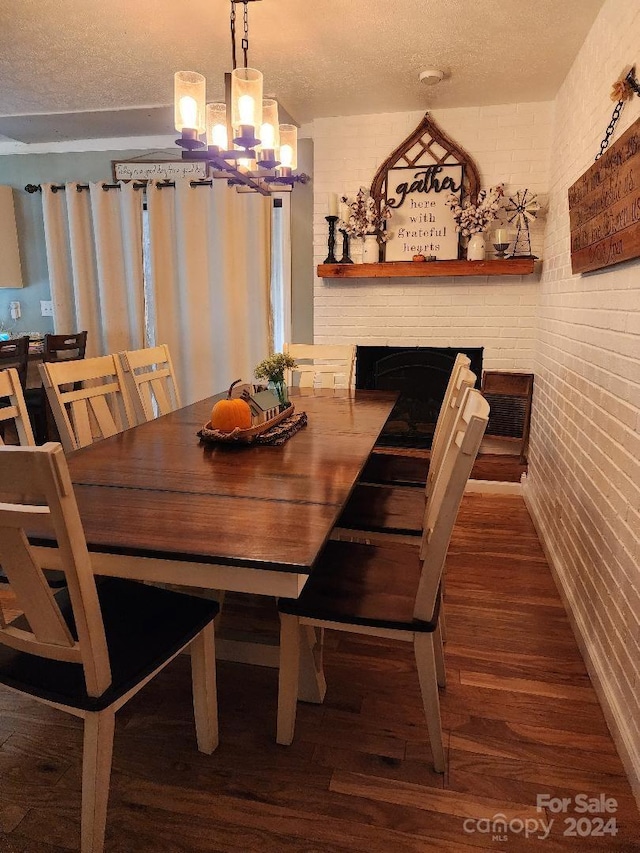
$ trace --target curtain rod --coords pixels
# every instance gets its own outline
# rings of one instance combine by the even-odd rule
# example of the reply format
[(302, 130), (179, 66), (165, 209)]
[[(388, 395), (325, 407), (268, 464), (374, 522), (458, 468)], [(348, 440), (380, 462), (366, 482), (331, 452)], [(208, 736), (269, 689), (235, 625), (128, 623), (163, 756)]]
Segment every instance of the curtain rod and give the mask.
[[(41, 192), (43, 187), (39, 184), (27, 184), (24, 188), (26, 192), (31, 193)], [(191, 187), (206, 186), (212, 186), (213, 180), (189, 181)], [(159, 182), (155, 185), (157, 189), (175, 187), (175, 181), (165, 181)], [(101, 188), (105, 191), (115, 189), (119, 190), (121, 187), (121, 183), (112, 183), (114, 184), (103, 183)], [(148, 183), (146, 182), (133, 182), (133, 190), (139, 190), (146, 189)], [(51, 185), (51, 191), (55, 193), (66, 190), (66, 184)], [(89, 184), (76, 184), (76, 191), (81, 192), (89, 189)]]

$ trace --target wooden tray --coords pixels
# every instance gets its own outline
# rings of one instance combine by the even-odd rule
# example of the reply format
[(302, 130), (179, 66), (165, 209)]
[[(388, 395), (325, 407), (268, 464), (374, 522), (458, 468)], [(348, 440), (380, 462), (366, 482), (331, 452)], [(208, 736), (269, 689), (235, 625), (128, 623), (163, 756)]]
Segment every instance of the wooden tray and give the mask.
[(202, 429), (197, 433), (201, 440), (216, 443), (239, 443), (250, 444), (260, 435), (292, 415), (295, 410), (294, 404), (290, 403), (287, 408), (274, 417), (268, 420), (263, 423), (247, 429), (243, 429), (237, 428), (230, 433), (222, 432), (211, 428), (211, 423), (207, 422)]

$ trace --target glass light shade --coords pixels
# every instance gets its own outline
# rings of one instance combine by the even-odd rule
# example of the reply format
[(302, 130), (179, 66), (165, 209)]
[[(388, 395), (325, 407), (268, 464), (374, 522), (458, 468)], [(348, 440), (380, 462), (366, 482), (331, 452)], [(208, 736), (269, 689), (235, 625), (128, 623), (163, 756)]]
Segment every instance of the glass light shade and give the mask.
[(174, 120), (176, 131), (181, 132), (185, 129), (195, 130), (199, 134), (205, 132), (205, 98), (206, 82), (204, 76), (195, 72), (189, 72), (179, 71), (174, 74)]
[(232, 71), (231, 78), (231, 95), (232, 125), (235, 130), (239, 130), (242, 126), (254, 128), (254, 132), (260, 129), (263, 120), (262, 111), (263, 75), (257, 69), (245, 68), (237, 68)]
[(262, 123), (257, 134), (261, 141), (259, 149), (277, 150), (280, 144), (279, 135), (278, 112), (278, 104), (276, 100), (272, 99), (263, 99)]
[(210, 103), (206, 105), (206, 123), (207, 145), (212, 146), (216, 146), (224, 151), (228, 150), (227, 126), (226, 121), (226, 103)]
[(282, 167), (287, 167), (293, 170), (297, 169), (297, 129), (295, 125), (287, 124), (282, 124), (279, 126), (280, 138), (280, 142), (279, 159)]

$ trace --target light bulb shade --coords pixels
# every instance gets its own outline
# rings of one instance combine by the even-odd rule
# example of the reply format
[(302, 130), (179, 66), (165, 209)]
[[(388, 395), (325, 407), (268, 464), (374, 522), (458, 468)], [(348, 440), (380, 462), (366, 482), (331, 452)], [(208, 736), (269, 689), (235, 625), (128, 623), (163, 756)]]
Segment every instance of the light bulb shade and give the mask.
[(279, 127), (280, 140), (279, 159), (282, 167), (286, 167), (295, 170), (297, 167), (297, 129), (295, 125), (289, 124), (281, 124)]
[(206, 105), (206, 124), (207, 146), (216, 146), (222, 150), (227, 150), (229, 146), (227, 135), (226, 110), (226, 103), (210, 103)]
[(195, 130), (198, 134), (205, 133), (205, 114), (206, 82), (204, 76), (195, 72), (189, 72), (179, 71), (174, 74), (174, 120), (176, 131), (181, 132), (185, 129)]
[(263, 120), (262, 115), (263, 76), (261, 72), (255, 69), (247, 68), (234, 68), (231, 74), (231, 95), (232, 125), (235, 131), (243, 127), (253, 127), (255, 131), (260, 129)]
[(280, 147), (278, 116), (278, 104), (276, 100), (272, 99), (264, 99), (262, 103), (262, 121), (257, 134), (261, 141), (259, 148), (269, 150), (276, 150)]

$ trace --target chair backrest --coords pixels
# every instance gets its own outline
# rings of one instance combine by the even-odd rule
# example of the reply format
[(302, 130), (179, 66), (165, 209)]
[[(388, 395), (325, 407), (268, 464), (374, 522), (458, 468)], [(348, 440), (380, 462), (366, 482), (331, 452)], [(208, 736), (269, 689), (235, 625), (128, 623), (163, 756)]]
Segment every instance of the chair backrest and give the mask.
[(23, 391), (26, 387), (28, 366), (29, 342), (29, 336), (24, 336), (19, 338), (6, 341), (0, 341), (0, 369), (16, 368), (18, 374)]
[[(99, 439), (109, 437), (135, 424), (135, 417), (125, 386), (119, 359), (114, 354), (88, 359), (39, 364), (39, 369), (64, 449), (67, 453), (90, 444)], [(82, 382), (82, 387), (73, 387), (68, 391), (64, 387)]]
[(315, 387), (332, 389), (337, 388), (353, 388), (355, 381), (356, 345), (292, 344), (284, 343), (284, 353), (292, 356), (296, 361), (298, 366), (287, 372), (287, 384), (294, 387), (309, 388)]
[(138, 422), (150, 421), (158, 415), (164, 415), (182, 406), (168, 346), (159, 345), (155, 347), (123, 352), (119, 354), (125, 378), (136, 412)]
[(46, 334), (44, 340), (43, 360), (47, 362), (53, 362), (84, 359), (86, 350), (87, 331), (83, 331), (78, 333), (66, 335), (62, 334)]
[[(25, 615), (28, 626), (7, 623), (0, 609), (0, 643), (31, 655), (82, 664), (88, 694), (94, 696), (101, 695), (111, 682), (109, 658), (99, 602), (83, 531), (64, 453), (58, 443), (49, 443), (41, 447), (0, 447), (0, 478), (3, 501), (0, 505), (0, 562), (19, 606)], [(27, 531), (54, 531), (66, 579), (74, 618), (77, 640), (62, 614), (27, 537)]]
[(474, 387), (477, 377), (469, 368), (466, 363), (468, 359), (464, 355), (461, 359), (459, 354), (451, 374), (437, 421), (431, 448), (429, 466), (426, 483), (427, 495), (431, 488), (434, 480), (438, 473), (446, 446), (457, 417), (458, 411), (466, 388)]
[(422, 572), (414, 609), (414, 619), (429, 620), (434, 609), (450, 540), (460, 504), (488, 422), (489, 406), (480, 392), (472, 388), (467, 388), (464, 393), (453, 430), (444, 453), (444, 457), (426, 504), (421, 545)]
[[(22, 388), (17, 370), (13, 368), (0, 371), (0, 423), (13, 420), (21, 446), (33, 446), (35, 443)], [(0, 445), (4, 444), (0, 434)]]

